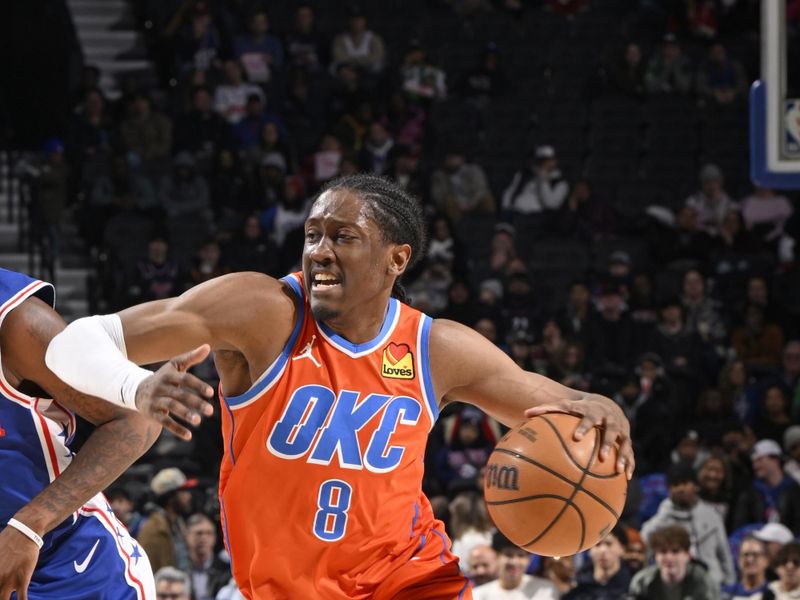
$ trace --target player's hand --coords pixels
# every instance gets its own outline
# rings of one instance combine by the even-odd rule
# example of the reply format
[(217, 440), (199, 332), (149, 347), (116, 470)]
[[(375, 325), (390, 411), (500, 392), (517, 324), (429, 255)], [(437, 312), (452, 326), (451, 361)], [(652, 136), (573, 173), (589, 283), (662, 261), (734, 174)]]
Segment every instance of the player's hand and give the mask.
[(558, 399), (529, 409), (525, 411), (525, 416), (529, 418), (549, 412), (559, 412), (576, 415), (582, 418), (573, 436), (576, 441), (581, 439), (594, 427), (600, 428), (602, 435), (602, 445), (600, 451), (600, 460), (606, 460), (616, 444), (618, 446), (616, 468), (619, 473), (624, 472), (629, 480), (632, 476), (635, 466), (635, 462), (630, 434), (630, 424), (622, 411), (617, 404), (610, 399), (596, 394), (588, 394), (581, 400)]
[(27, 600), (27, 589), (39, 557), (39, 550), (34, 542), (12, 527), (6, 526), (0, 533), (0, 558), (0, 600), (8, 600), (12, 593), (16, 591), (18, 600)]
[(186, 371), (193, 366), (203, 361), (210, 353), (210, 346), (206, 344), (170, 360), (151, 376), (144, 380), (137, 389), (135, 402), (138, 410), (156, 421), (179, 437), (188, 441), (192, 436), (190, 431), (172, 418), (177, 417), (193, 425), (199, 424), (202, 416), (210, 417), (213, 413), (213, 407), (207, 400), (213, 397), (213, 390), (208, 384)]

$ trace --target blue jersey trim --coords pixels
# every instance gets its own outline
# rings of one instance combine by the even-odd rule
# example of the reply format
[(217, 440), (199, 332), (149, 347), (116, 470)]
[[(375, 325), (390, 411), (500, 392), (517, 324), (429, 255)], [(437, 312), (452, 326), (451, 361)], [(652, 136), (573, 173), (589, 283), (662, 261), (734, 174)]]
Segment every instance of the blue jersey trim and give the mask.
[(414, 516), (412, 520), (411, 528), (409, 538), (413, 537), (413, 533), (416, 522), (419, 515), (419, 504), (415, 502), (414, 509)]
[(356, 358), (363, 356), (371, 352), (384, 343), (393, 329), (397, 321), (400, 308), (400, 304), (398, 300), (394, 298), (390, 298), (387, 311), (380, 331), (376, 337), (367, 342), (359, 344), (354, 344), (337, 334), (332, 329), (322, 322), (316, 323), (324, 337), (333, 345), (351, 357)]
[(419, 358), (419, 362), (424, 393), (434, 421), (438, 418), (439, 411), (434, 392), (430, 370), (429, 347), (429, 339), (432, 320), (429, 316), (423, 315), (422, 330), (418, 346)]
[(228, 553), (230, 561), (231, 571), (233, 570), (233, 557), (229, 541), (230, 537), (228, 531), (228, 520), (222, 495), (220, 495), (220, 504), (223, 517), (224, 521), (224, 529), (223, 533), (224, 539), (224, 544)]
[(443, 549), (440, 555), (440, 559), (442, 564), (446, 564), (444, 556), (448, 549), (446, 539), (444, 535), (439, 531), (434, 529), (431, 531), (440, 537), (443, 543)]
[(234, 416), (233, 412), (226, 401), (224, 404), (229, 416), (231, 423), (230, 433), (228, 441), (230, 459), (231, 459), (232, 466), (235, 466), (235, 458), (232, 443), (233, 438), (235, 430), (235, 425)]
[(252, 387), (241, 395), (225, 398), (226, 404), (232, 408), (239, 408), (253, 400), (280, 377), (288, 361), (303, 325), (305, 312), (305, 303), (299, 283), (293, 276), (288, 276), (280, 280), (288, 284), (299, 297), (297, 321), (291, 334), (281, 353)]

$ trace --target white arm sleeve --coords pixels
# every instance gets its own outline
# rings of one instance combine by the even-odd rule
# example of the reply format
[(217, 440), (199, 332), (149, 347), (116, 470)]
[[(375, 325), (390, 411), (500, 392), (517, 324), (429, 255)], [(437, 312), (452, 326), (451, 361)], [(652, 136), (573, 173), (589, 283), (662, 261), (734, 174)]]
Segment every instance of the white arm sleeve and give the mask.
[(48, 347), (45, 358), (48, 368), (67, 384), (79, 391), (127, 408), (136, 409), (135, 395), (140, 383), (154, 373), (140, 367), (128, 360), (121, 321), (117, 314), (81, 318), (67, 326), (65, 330), (53, 338)]

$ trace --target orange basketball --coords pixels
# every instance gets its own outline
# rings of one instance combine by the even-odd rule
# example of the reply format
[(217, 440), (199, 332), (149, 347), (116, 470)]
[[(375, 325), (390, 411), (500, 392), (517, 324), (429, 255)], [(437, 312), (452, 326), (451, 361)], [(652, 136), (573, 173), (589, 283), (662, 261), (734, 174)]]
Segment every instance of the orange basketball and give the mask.
[(613, 528), (620, 517), (626, 499), (627, 483), (626, 475), (615, 473), (616, 454), (612, 453), (604, 462), (599, 460), (601, 437), (599, 430), (595, 427), (579, 442), (572, 437), (581, 419), (572, 415), (557, 413), (549, 413), (533, 418), (505, 435), (496, 446), (487, 464), (484, 485), (484, 494), (489, 513), (496, 526), (510, 540), (530, 552), (548, 556), (569, 556), (592, 546)]

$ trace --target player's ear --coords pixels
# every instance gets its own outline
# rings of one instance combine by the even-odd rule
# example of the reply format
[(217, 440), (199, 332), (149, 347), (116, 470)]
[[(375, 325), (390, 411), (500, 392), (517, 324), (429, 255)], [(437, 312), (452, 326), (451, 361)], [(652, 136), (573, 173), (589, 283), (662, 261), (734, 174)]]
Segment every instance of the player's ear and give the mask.
[(390, 250), (388, 274), (398, 276), (402, 275), (408, 266), (411, 258), (412, 250), (410, 244), (398, 244), (396, 245), (392, 245)]

